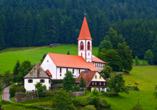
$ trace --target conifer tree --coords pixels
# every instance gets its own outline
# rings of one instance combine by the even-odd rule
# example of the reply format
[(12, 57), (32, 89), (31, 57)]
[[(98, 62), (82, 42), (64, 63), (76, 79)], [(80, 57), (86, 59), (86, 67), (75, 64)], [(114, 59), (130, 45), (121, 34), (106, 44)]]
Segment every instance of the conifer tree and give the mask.
[(18, 74), (18, 69), (20, 66), (19, 60), (18, 59), (13, 70), (13, 74), (16, 75)]
[(135, 57), (135, 64), (136, 66), (139, 65), (138, 57), (136, 55)]
[(144, 56), (144, 59), (148, 61), (148, 63), (152, 65), (154, 60), (154, 56), (151, 50), (147, 50)]
[(81, 77), (80, 84), (79, 85), (82, 89), (82, 91), (84, 87), (85, 88), (86, 87), (86, 83), (83, 77)]

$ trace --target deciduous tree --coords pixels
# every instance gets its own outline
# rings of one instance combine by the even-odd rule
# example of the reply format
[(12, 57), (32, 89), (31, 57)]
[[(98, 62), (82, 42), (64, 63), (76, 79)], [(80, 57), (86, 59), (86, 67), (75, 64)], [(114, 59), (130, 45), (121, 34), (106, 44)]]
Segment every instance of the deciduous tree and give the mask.
[(55, 94), (52, 100), (52, 107), (56, 109), (57, 110), (76, 110), (76, 109), (72, 102), (70, 97), (65, 91), (61, 89), (57, 94)]
[(144, 59), (148, 61), (149, 64), (153, 64), (154, 58), (154, 56), (151, 50), (147, 50), (144, 56)]
[(127, 88), (125, 86), (125, 80), (123, 78), (122, 74), (118, 74), (114, 76), (108, 81), (108, 84), (110, 88), (116, 96), (117, 96), (119, 92), (124, 92), (128, 93)]
[(130, 48), (126, 43), (126, 42), (122, 43), (123, 44), (119, 43), (117, 47), (118, 47), (117, 50), (116, 50), (121, 58), (122, 62), (122, 64), (124, 71), (128, 72), (131, 71), (133, 62), (132, 59), (133, 59), (132, 54), (132, 50), (131, 52)]
[(109, 66), (105, 66), (103, 70), (100, 72), (104, 75), (101, 75), (105, 78), (110, 78), (110, 74), (112, 73), (112, 68)]

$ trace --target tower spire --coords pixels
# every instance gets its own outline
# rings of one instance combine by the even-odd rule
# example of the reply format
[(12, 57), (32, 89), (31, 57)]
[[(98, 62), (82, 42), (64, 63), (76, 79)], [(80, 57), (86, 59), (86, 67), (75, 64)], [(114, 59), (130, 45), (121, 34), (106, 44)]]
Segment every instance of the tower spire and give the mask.
[(84, 17), (86, 17), (86, 10), (84, 10)]

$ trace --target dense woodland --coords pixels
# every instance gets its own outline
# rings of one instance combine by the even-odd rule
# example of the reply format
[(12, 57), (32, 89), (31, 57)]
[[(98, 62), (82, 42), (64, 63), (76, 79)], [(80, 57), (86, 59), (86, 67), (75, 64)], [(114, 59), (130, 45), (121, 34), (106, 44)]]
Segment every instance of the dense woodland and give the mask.
[(144, 53), (150, 48), (155, 54), (155, 50), (157, 53), (157, 19), (157, 0), (95, 0), (2, 0), (0, 6), (0, 50), (9, 47), (39, 46), (47, 45), (51, 43), (71, 44), (72, 43), (77, 44), (77, 40), (82, 23), (84, 15), (84, 10), (86, 10), (88, 23), (93, 40), (93, 45), (99, 47), (100, 41), (104, 40), (105, 35), (111, 26), (115, 30), (116, 30), (118, 35), (121, 34), (125, 39), (125, 40), (132, 50), (133, 56), (137, 56), (140, 58), (144, 58)]

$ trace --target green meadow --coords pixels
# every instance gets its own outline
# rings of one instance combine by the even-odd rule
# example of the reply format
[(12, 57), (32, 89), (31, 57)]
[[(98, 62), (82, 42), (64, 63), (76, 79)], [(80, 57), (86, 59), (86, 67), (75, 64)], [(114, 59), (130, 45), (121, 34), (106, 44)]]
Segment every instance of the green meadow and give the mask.
[[(31, 62), (32, 64), (36, 63), (40, 63), (41, 60), (44, 54), (48, 53), (52, 53), (67, 54), (68, 50), (69, 51), (71, 55), (77, 55), (78, 49), (77, 45), (58, 45), (60, 46), (52, 47), (33, 47), (17, 48), (10, 48), (0, 51), (3, 53), (0, 53), (0, 74), (4, 74), (5, 71), (10, 70), (12, 73), (13, 68), (15, 65), (17, 60), (21, 61), (19, 62), (21, 63), (26, 60), (32, 61)], [(98, 47), (93, 47), (92, 51), (93, 55), (97, 55), (98, 49)]]

